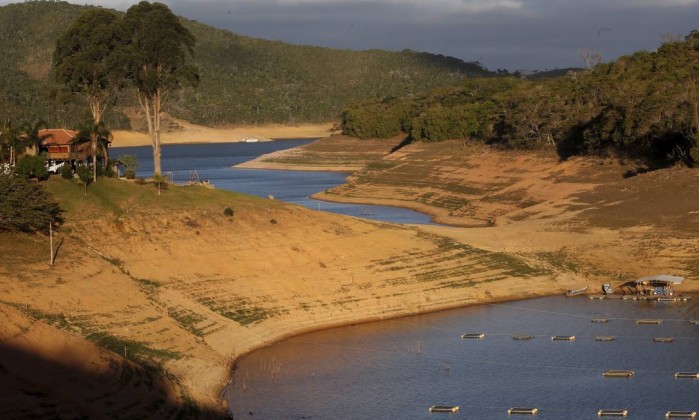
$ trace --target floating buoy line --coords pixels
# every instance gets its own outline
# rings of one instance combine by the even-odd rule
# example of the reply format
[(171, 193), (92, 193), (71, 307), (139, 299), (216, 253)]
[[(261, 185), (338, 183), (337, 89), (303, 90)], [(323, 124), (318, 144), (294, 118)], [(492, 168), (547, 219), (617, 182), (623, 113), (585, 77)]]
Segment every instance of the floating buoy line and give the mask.
[[(546, 338), (552, 341), (574, 341), (578, 338), (590, 338), (600, 342), (614, 341), (618, 338), (647, 339), (657, 343), (671, 343), (677, 340), (699, 340), (699, 337), (664, 337), (642, 336), (605, 336), (543, 335), (486, 332), (468, 332), (459, 334), (462, 339), (473, 339), (477, 341), (483, 340), (487, 337), (498, 337), (509, 336), (512, 340), (526, 341), (538, 338)], [(661, 325), (665, 322), (681, 322), (699, 325), (699, 320), (691, 319), (640, 319), (624, 317), (604, 317), (592, 318), (588, 315), (581, 315), (499, 304), (496, 305), (513, 309), (559, 315), (574, 318), (588, 319), (591, 323), (600, 324), (606, 324), (612, 321), (632, 321), (639, 326), (654, 325)], [(466, 364), (483, 364), (541, 369), (564, 369), (582, 371), (599, 371), (599, 367), (556, 366), (526, 363), (507, 362), (479, 359), (469, 359), (462, 362)], [(675, 372), (647, 370), (608, 370), (600, 373), (606, 378), (632, 378), (638, 373), (647, 373), (672, 375), (677, 379), (699, 379), (699, 372)], [(623, 409), (597, 409), (597, 415), (601, 417), (612, 416), (627, 416), (630, 411), (645, 411), (641, 408), (628, 407)], [(397, 350), (386, 350), (336, 345), (303, 341), (296, 341), (316, 345), (324, 345), (351, 350), (400, 354), (405, 352)], [(429, 413), (457, 413), (461, 408), (457, 405), (433, 405), (428, 408)], [(507, 415), (533, 415), (539, 413), (539, 408), (519, 407), (513, 407), (507, 410)], [(672, 410), (665, 413), (666, 418), (696, 418), (696, 411), (682, 411)], [(399, 320), (406, 324), (437, 330), (456, 333), (455, 328), (448, 328), (425, 325)], [(421, 359), (439, 366), (443, 364), (422, 353)], [(561, 407), (544, 408), (546, 412), (563, 411), (570, 411)], [(483, 407), (494, 409), (503, 407)]]

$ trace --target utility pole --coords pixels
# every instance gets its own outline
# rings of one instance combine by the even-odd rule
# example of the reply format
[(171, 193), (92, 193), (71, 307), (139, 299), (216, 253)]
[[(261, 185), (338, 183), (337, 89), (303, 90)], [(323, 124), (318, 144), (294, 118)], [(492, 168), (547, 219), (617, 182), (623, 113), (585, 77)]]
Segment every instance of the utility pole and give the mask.
[(52, 222), (49, 222), (50, 238), (50, 263), (52, 267), (54, 263), (53, 238), (52, 229)]

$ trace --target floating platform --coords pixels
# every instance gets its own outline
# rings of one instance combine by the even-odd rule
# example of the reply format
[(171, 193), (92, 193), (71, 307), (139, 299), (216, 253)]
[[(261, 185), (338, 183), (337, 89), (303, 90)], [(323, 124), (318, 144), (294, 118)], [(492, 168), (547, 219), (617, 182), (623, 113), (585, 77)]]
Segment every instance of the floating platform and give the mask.
[(608, 370), (603, 373), (604, 378), (605, 377), (631, 377), (635, 375), (635, 372), (630, 370)]
[(485, 337), (485, 334), (483, 333), (465, 333), (461, 335), (462, 340), (463, 339), (481, 339)]
[(535, 337), (531, 335), (514, 335), (512, 336), (513, 340), (529, 340)]
[(553, 341), (573, 341), (575, 340), (575, 336), (571, 335), (555, 335), (557, 336), (552, 336), (551, 339)]
[(597, 341), (606, 342), (613, 341), (615, 340), (615, 336), (596, 336), (595, 339)]
[(637, 295), (633, 295), (625, 294), (624, 295), (618, 294), (602, 295), (599, 294), (595, 295), (589, 295), (589, 299), (608, 300), (618, 299), (623, 300), (637, 300), (638, 296)]
[(508, 414), (510, 415), (514, 414), (518, 414), (533, 415), (538, 413), (538, 408), (528, 408), (518, 407), (514, 407), (507, 410)]
[(598, 411), (597, 415), (601, 417), (606, 416), (624, 417), (628, 415), (628, 410), (624, 409), (602, 409)]
[(697, 416), (697, 412), (695, 411), (667, 411), (665, 415), (666, 418), (696, 418)]
[(674, 341), (674, 338), (672, 337), (656, 337), (652, 340), (655, 342), (662, 343), (669, 343)]
[(451, 413), (458, 412), (459, 410), (459, 406), (441, 405), (432, 405), (428, 410), (429, 412), (442, 413)]
[(699, 379), (699, 372), (678, 372), (675, 374), (675, 378), (684, 378)]
[(662, 324), (662, 319), (640, 319), (635, 321), (637, 325), (638, 324), (641, 325)]
[(608, 323), (609, 320), (606, 318), (594, 318), (590, 320), (592, 321), (590, 322), (595, 323)]

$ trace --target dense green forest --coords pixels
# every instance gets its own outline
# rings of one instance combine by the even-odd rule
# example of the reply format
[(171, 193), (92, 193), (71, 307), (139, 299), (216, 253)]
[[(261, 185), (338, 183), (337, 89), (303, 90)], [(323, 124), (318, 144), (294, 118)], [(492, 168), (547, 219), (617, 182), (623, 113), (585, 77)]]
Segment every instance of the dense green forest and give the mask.
[(402, 132), (408, 134), (411, 140), (438, 141), (449, 139), (470, 139), (508, 147), (524, 148), (555, 147), (563, 158), (576, 154), (611, 154), (645, 158), (652, 163), (667, 164), (682, 161), (688, 164), (699, 164), (699, 97), (697, 93), (699, 74), (699, 33), (693, 32), (682, 41), (666, 43), (653, 52), (642, 51), (582, 72), (571, 72), (559, 78), (528, 80), (512, 77), (467, 79), (452, 87), (434, 89), (418, 95), (366, 99), (352, 104), (342, 113), (343, 133), (361, 138), (394, 136)]
[[(205, 125), (221, 125), (235, 123), (280, 123), (325, 122), (337, 119), (342, 111), (350, 102), (369, 97), (403, 96), (454, 83), (471, 76), (489, 76), (494, 75), (477, 64), (439, 55), (409, 51), (393, 52), (374, 50), (358, 52), (288, 44), (281, 42), (249, 38), (182, 18), (182, 22), (197, 38), (193, 62), (198, 68), (201, 79), (197, 89), (185, 89), (172, 98), (169, 109), (174, 116)], [(3, 56), (0, 62), (0, 120), (15, 120), (45, 119), (49, 124), (70, 127), (85, 119), (86, 108), (78, 99), (64, 95), (50, 77), (51, 57), (57, 38), (86, 7), (55, 1), (31, 1), (0, 7), (0, 50)], [(128, 120), (121, 111), (133, 106), (133, 94), (124, 93), (123, 98), (104, 118), (111, 128), (128, 126)]]

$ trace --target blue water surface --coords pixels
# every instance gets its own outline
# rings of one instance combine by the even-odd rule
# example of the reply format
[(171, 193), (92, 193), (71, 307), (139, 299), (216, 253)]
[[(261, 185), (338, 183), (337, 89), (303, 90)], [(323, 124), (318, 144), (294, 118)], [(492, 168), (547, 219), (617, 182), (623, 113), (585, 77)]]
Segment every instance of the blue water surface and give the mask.
[[(162, 152), (162, 169), (165, 174), (171, 174), (175, 182), (186, 182), (195, 175), (200, 180), (208, 180), (217, 188), (263, 197), (272, 196), (276, 199), (318, 210), (374, 220), (403, 223), (430, 224), (432, 219), (429, 215), (406, 209), (393, 207), (357, 204), (336, 203), (312, 199), (309, 195), (343, 184), (348, 174), (335, 172), (268, 170), (233, 168), (232, 166), (251, 160), (264, 154), (307, 144), (314, 140), (302, 139), (292, 139), (269, 142), (164, 145)], [(149, 177), (153, 174), (152, 150), (150, 146), (115, 148), (111, 153), (117, 158), (124, 155), (136, 155), (139, 163), (136, 176)]]

